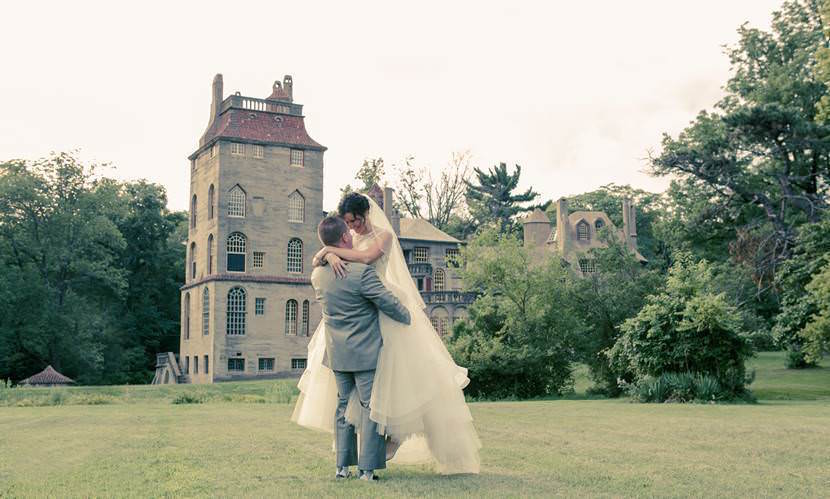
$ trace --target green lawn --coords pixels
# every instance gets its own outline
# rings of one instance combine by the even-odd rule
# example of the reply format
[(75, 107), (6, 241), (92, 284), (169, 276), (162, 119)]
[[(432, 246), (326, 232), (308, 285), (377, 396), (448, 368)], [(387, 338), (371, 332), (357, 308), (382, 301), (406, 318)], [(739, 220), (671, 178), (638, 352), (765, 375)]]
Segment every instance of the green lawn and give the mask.
[[(793, 372), (777, 369), (783, 362), (781, 354), (763, 354), (752, 362), (758, 373), (754, 388), (761, 401), (754, 405), (714, 405), (634, 404), (621, 400), (570, 400), (471, 403), (471, 407), (482, 439), (482, 473), (478, 476), (441, 477), (424, 467), (391, 467), (378, 485), (355, 481), (334, 482), (330, 436), (299, 428), (288, 421), (293, 406), (284, 399), (293, 392), (290, 381), (230, 383), (208, 387), (116, 387), (64, 390), (60, 403), (83, 403), (83, 397), (100, 397), (96, 405), (30, 406), (50, 402), (57, 390), (0, 390), (0, 419), (0, 496), (309, 496), (477, 496), (500, 497), (567, 495), (752, 496), (826, 496), (830, 486), (830, 368)], [(206, 403), (177, 405), (170, 402), (183, 393), (194, 393)]]

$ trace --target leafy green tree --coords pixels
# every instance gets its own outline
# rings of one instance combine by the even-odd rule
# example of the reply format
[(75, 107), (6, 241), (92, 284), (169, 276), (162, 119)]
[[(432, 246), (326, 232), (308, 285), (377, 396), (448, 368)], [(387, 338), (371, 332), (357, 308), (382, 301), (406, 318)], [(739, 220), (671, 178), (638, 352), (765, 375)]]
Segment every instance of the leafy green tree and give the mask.
[(106, 357), (110, 383), (147, 383), (151, 378), (157, 352), (178, 351), (180, 315), (180, 286), (184, 279), (185, 246), (187, 234), (187, 212), (171, 213), (167, 208), (167, 198), (163, 187), (142, 181), (123, 184), (119, 193), (124, 206), (116, 223), (126, 242), (125, 250), (119, 255), (118, 266), (126, 272), (126, 285), (120, 318), (120, 335), (117, 344), (112, 345)]
[(125, 247), (124, 239), (110, 218), (119, 208), (117, 187), (111, 182), (95, 178), (94, 167), (86, 167), (70, 154), (61, 153), (35, 162), (13, 161), (0, 164), (0, 239), (4, 253), (2, 261), (5, 288), (1, 294), (7, 312), (0, 319), (0, 349), (7, 357), (0, 364), (0, 377), (15, 379), (34, 373), (48, 364), (84, 382), (101, 381), (104, 347), (117, 330), (111, 312), (124, 294), (125, 272), (117, 266), (117, 257)]
[(581, 317), (585, 328), (578, 343), (581, 360), (589, 366), (592, 379), (596, 386), (592, 389), (616, 397), (621, 393), (618, 383), (619, 378), (631, 381), (631, 374), (625, 370), (619, 370), (608, 362), (606, 351), (614, 345), (619, 336), (619, 327), (625, 320), (635, 316), (644, 305), (646, 296), (656, 292), (663, 282), (663, 278), (657, 269), (643, 266), (634, 256), (627, 246), (614, 238), (610, 232), (603, 230), (600, 237), (609, 245), (604, 248), (591, 249), (590, 253), (596, 264), (597, 271), (575, 281), (570, 299)]
[(664, 291), (648, 296), (645, 305), (636, 316), (625, 321), (620, 328), (621, 334), (608, 354), (613, 366), (620, 371), (631, 371), (635, 385), (654, 377), (670, 373), (688, 373), (713, 376), (731, 397), (739, 397), (745, 394), (745, 361), (752, 353), (750, 345), (743, 335), (741, 314), (724, 293), (718, 292), (712, 268), (706, 261), (695, 262), (690, 254), (679, 254), (670, 270)]
[(830, 261), (828, 261), (820, 272), (816, 274), (806, 287), (808, 300), (815, 305), (817, 312), (811, 316), (805, 326), (798, 334), (804, 342), (803, 349), (805, 353), (805, 359), (808, 363), (815, 364), (830, 350)]
[(773, 334), (780, 345), (789, 351), (788, 365), (793, 368), (810, 367), (815, 363), (805, 358), (803, 349), (804, 337), (798, 333), (803, 330), (813, 316), (819, 312), (820, 303), (816, 301), (817, 295), (804, 292), (806, 288), (830, 261), (830, 216), (826, 216), (819, 223), (802, 225), (795, 243), (792, 257), (782, 264), (780, 271), (776, 275), (776, 286), (781, 297), (781, 310), (775, 318)]
[(462, 272), (466, 287), (482, 293), (470, 308), (470, 321), (457, 324), (453, 337), (448, 340), (448, 347), (457, 362), (470, 370), (471, 382), (467, 390), (470, 395), (496, 398), (513, 397), (523, 398), (567, 392), (572, 389), (572, 363), (575, 359), (574, 341), (581, 328), (579, 313), (569, 307), (573, 277), (557, 258), (552, 257), (538, 264), (514, 236), (500, 233), (493, 227), (477, 235), (463, 251), (468, 265)]
[(737, 46), (728, 49), (733, 75), (726, 85), (727, 96), (711, 112), (703, 111), (692, 124), (676, 138), (664, 136), (661, 153), (651, 159), (652, 170), (655, 175), (676, 175), (673, 198), (692, 211), (675, 210), (679, 215), (679, 225), (691, 229), (686, 234), (701, 238), (702, 245), (727, 255), (726, 248), (735, 261), (751, 267), (760, 292), (771, 291), (777, 267), (790, 256), (798, 225), (816, 222), (827, 207), (827, 186), (830, 179), (830, 144), (827, 140), (830, 128), (815, 121), (817, 103), (828, 89), (813, 73), (818, 49), (827, 45), (817, 1), (788, 1), (773, 15), (772, 30), (768, 32), (743, 26), (739, 30), (740, 40)]
[(530, 203), (540, 195), (529, 188), (523, 193), (513, 194), (519, 183), (521, 168), (518, 164), (514, 172), (509, 173), (505, 162), (492, 167), (486, 172), (478, 168), (474, 168), (475, 177), (474, 182), (466, 181), (466, 199), (474, 222), (477, 227), (489, 224), (495, 224), (501, 232), (518, 234), (518, 226), (515, 220), (516, 215), (533, 209), (533, 206), (521, 206), (522, 203)]

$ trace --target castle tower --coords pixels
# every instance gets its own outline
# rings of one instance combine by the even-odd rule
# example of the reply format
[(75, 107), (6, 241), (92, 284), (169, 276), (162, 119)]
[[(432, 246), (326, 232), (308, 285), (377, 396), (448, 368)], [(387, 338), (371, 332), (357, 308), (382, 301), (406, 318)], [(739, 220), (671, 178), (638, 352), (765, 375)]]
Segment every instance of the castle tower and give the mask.
[(323, 212), (323, 156), (326, 148), (311, 139), (305, 129), (302, 106), (293, 102), (293, 79), (288, 75), (274, 83), (269, 97), (264, 99), (244, 96), (238, 92), (224, 99), (222, 75), (216, 75), (213, 81), (210, 119), (196, 151), (189, 157), (191, 196), (185, 284), (181, 287), (182, 319), (179, 366), (185, 380), (196, 383), (301, 372), (305, 365), (308, 340), (320, 321), (321, 313), (310, 284), (311, 260), (320, 246), (315, 232)]
[(551, 224), (549, 219), (545, 213), (537, 207), (533, 212), (526, 216), (523, 221), (523, 230), (524, 246), (528, 248), (544, 248), (551, 232)]

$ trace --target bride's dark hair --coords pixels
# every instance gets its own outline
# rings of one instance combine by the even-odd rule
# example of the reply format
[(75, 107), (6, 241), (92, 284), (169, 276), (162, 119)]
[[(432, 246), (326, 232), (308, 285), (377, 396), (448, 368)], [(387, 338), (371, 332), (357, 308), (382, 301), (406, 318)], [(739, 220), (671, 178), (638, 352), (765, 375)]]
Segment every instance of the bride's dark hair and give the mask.
[(355, 216), (359, 216), (365, 218), (365, 214), (370, 208), (368, 200), (365, 196), (356, 192), (350, 192), (343, 197), (340, 202), (338, 208), (339, 215), (342, 217), (347, 213), (351, 213)]

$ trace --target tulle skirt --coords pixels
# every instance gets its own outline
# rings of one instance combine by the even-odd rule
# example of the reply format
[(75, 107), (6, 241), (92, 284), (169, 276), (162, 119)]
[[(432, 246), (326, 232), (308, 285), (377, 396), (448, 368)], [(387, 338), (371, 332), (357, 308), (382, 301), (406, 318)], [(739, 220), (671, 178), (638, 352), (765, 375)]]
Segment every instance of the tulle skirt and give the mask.
[[(462, 391), (468, 382), (467, 370), (456, 365), (424, 312), (413, 312), (411, 325), (401, 324), (379, 312), (379, 321), (384, 343), (379, 355), (370, 404), (370, 418), (378, 424), (378, 432), (403, 443), (392, 463), (404, 464), (433, 463), (442, 474), (478, 473), (480, 468), (479, 450), (481, 445)], [(337, 389), (333, 372), (322, 364), (325, 348), (325, 326), (322, 320), (308, 345), (308, 364), (298, 384), (301, 393), (291, 419), (302, 426), (331, 433), (334, 428), (334, 418), (337, 402)], [(347, 420), (353, 424), (360, 422), (360, 405), (353, 391), (346, 413)]]

